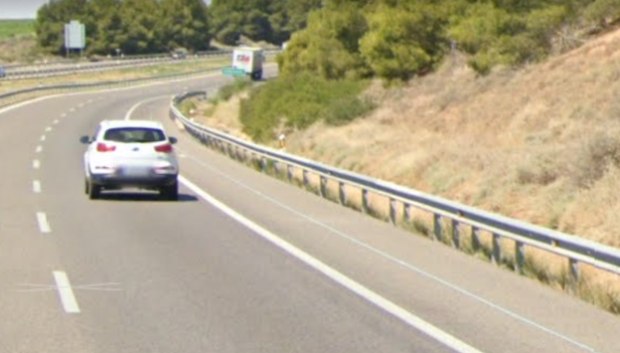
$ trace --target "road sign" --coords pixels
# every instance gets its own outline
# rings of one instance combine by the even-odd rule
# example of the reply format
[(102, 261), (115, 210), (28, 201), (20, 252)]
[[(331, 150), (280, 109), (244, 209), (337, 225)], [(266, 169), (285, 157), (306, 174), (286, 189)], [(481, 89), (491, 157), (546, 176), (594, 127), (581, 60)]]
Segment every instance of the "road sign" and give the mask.
[(227, 67), (222, 70), (222, 72), (224, 75), (235, 76), (245, 76), (246, 74), (246, 72), (242, 69), (240, 69), (232, 67)]
[(77, 21), (73, 20), (64, 26), (65, 48), (68, 49), (78, 49), (83, 50), (85, 47), (85, 42), (86, 36), (85, 29), (85, 25)]

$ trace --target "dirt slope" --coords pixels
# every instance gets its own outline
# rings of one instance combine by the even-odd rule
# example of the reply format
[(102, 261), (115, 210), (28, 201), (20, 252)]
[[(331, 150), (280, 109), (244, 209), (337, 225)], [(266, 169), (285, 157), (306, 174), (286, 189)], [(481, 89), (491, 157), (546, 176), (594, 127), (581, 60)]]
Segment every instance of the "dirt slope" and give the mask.
[[(620, 186), (620, 30), (598, 38), (567, 54), (518, 70), (500, 69), (485, 77), (479, 77), (466, 66), (464, 58), (454, 57), (433, 74), (413, 80), (399, 89), (384, 89), (378, 82), (366, 93), (381, 102), (380, 107), (370, 115), (343, 127), (330, 127), (318, 124), (305, 131), (287, 131), (287, 151), (344, 168), (401, 184), (477, 207), (620, 247), (620, 197), (615, 196)], [(240, 136), (240, 125), (229, 118), (238, 114), (238, 99), (219, 106), (205, 121)], [(274, 131), (274, 147), (276, 138), (282, 131)]]
[(520, 70), (499, 70), (486, 77), (478, 77), (466, 67), (461, 57), (445, 64), (437, 73), (411, 81), (406, 87), (386, 91), (378, 85), (369, 90), (369, 94), (382, 100), (381, 107), (371, 115), (344, 127), (315, 126), (306, 131), (289, 133), (288, 151), (356, 171), (396, 182), (471, 205), (620, 247), (620, 197), (616, 197), (620, 184), (620, 30), (599, 38), (569, 53)]

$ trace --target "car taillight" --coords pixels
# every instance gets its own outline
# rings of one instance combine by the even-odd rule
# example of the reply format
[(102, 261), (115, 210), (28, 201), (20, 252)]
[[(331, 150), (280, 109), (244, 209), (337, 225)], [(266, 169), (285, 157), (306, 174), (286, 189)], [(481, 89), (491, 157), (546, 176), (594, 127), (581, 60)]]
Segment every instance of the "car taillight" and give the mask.
[(100, 143), (97, 144), (97, 151), (100, 152), (110, 152), (115, 151), (116, 147), (117, 146), (112, 145), (108, 145), (100, 142)]
[(165, 153), (170, 153), (174, 150), (173, 149), (171, 144), (163, 144), (165, 145), (160, 145), (155, 147), (155, 151)]

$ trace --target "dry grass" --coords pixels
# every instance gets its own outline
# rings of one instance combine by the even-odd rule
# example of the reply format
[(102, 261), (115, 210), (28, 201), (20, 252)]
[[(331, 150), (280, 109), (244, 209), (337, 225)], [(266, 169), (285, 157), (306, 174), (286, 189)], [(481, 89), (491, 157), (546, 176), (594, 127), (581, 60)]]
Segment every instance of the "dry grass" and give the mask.
[(616, 246), (620, 245), (620, 240), (614, 230), (620, 227), (620, 218), (614, 216), (620, 209), (620, 198), (613, 198), (620, 180), (620, 119), (620, 105), (616, 97), (620, 90), (620, 32), (607, 35), (572, 52), (552, 59), (546, 63), (517, 70), (500, 69), (485, 77), (478, 77), (460, 63), (447, 63), (435, 74), (413, 80), (406, 86), (388, 91), (374, 85), (368, 93), (383, 100), (382, 106), (371, 116), (342, 127), (316, 126), (289, 136), (288, 151), (323, 162), (395, 182), (471, 205)]
[[(412, 187), (419, 190), (620, 248), (620, 237), (616, 234), (620, 226), (620, 198), (615, 196), (620, 186), (620, 99), (620, 30), (605, 35), (575, 50), (542, 63), (518, 70), (500, 69), (485, 77), (478, 77), (463, 64), (463, 57), (445, 64), (437, 73), (413, 80), (403, 87), (386, 89), (379, 83), (373, 84), (365, 94), (383, 103), (372, 115), (345, 126), (331, 127), (319, 123), (304, 131), (295, 131), (288, 134), (287, 151), (325, 163)], [(575, 295), (615, 313), (620, 313), (620, 289), (615, 275), (608, 275), (584, 265), (579, 267), (582, 275)], [(527, 246), (524, 274), (561, 290), (568, 290), (567, 260)], [(412, 211), (412, 219), (403, 226), (431, 236), (433, 219), (424, 212)], [(386, 220), (389, 213), (389, 200), (378, 196), (370, 196), (371, 214)], [(513, 269), (515, 260), (513, 241), (501, 240), (504, 251), (502, 265)], [(476, 256), (488, 259), (491, 251), (491, 234), (481, 233), (481, 247)], [(361, 205), (360, 191), (350, 188), (347, 194), (348, 206), (360, 209)], [(462, 247), (473, 253), (468, 230), (465, 226), (461, 232)], [(233, 119), (223, 124), (232, 131), (242, 129)], [(444, 226), (444, 241), (449, 242), (450, 224)], [(402, 205), (396, 211), (400, 222), (404, 222)], [(337, 195), (337, 187), (329, 185), (330, 194)], [(223, 114), (238, 116), (233, 107)], [(318, 189), (318, 181), (313, 180), (314, 189)]]

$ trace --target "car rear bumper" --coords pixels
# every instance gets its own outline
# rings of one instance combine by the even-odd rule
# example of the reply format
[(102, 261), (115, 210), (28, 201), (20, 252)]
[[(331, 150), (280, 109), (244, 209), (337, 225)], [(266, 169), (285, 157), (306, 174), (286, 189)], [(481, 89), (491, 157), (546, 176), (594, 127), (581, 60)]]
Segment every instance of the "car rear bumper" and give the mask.
[(152, 189), (170, 185), (173, 185), (177, 180), (177, 174), (151, 174), (147, 176), (130, 176), (114, 174), (91, 174), (90, 179), (92, 183), (108, 189), (117, 189), (130, 187), (145, 188)]

